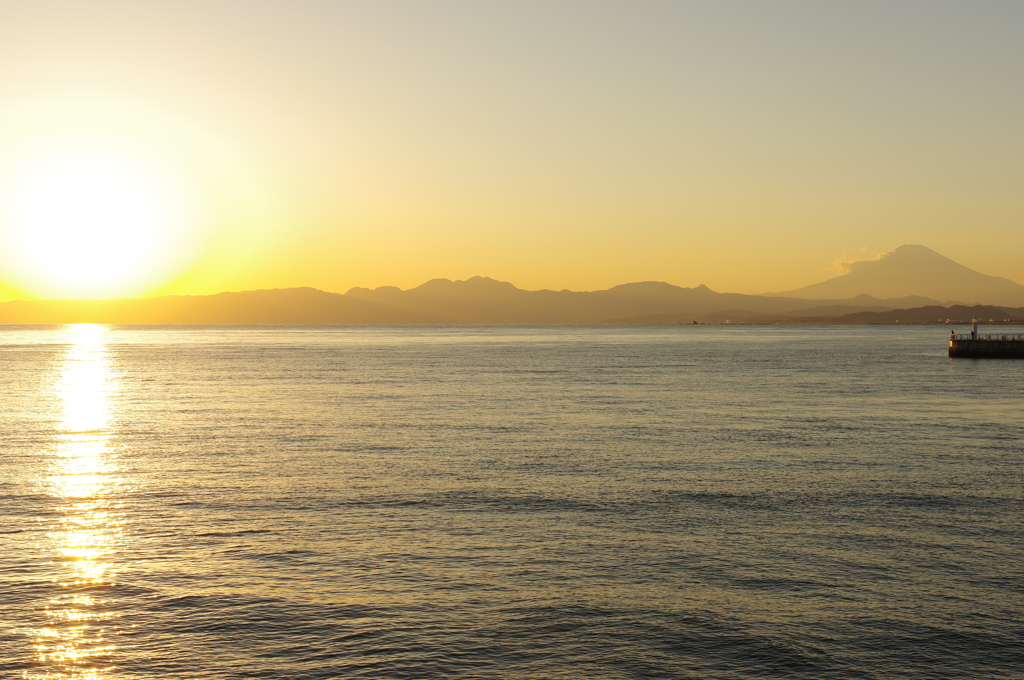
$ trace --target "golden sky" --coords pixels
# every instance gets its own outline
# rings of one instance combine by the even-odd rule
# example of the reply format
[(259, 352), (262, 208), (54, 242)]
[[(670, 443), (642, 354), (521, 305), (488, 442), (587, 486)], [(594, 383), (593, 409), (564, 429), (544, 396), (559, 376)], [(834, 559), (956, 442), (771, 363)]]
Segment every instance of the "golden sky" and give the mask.
[(353, 286), (414, 286), (432, 278), (490, 276), (527, 288), (590, 290), (643, 279), (749, 294), (790, 289), (838, 275), (837, 261), (866, 258), (907, 243), (922, 243), (974, 269), (1024, 283), (1024, 4), (1017, 2), (580, 2), (104, 1), (0, 0), (0, 297), (114, 297), (299, 286), (342, 292)]

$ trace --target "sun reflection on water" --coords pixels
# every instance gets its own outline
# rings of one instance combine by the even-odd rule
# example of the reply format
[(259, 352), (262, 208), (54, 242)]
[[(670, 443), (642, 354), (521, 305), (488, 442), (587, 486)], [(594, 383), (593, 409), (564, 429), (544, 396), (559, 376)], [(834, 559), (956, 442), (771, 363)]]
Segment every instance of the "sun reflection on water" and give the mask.
[(37, 670), (26, 677), (54, 679), (100, 680), (109, 676), (113, 647), (108, 638), (114, 615), (104, 603), (102, 593), (114, 583), (112, 554), (120, 546), (122, 531), (117, 492), (120, 481), (114, 453), (112, 415), (118, 385), (106, 341), (107, 328), (103, 326), (82, 324), (66, 327), (70, 342), (59, 366), (53, 388), (62, 402), (53, 459), (47, 481), (58, 518), (48, 536), (55, 561), (54, 594), (46, 606), (47, 625), (38, 631), (36, 645)]

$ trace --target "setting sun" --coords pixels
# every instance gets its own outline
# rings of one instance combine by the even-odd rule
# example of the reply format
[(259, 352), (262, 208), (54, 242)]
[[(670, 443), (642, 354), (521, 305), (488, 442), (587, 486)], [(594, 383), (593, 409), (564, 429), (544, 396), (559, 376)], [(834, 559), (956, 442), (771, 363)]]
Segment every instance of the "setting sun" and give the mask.
[(132, 151), (98, 143), (67, 142), (33, 151), (4, 173), (3, 220), (5, 247), (2, 255), (9, 275), (24, 290), (35, 295), (83, 298), (122, 296), (145, 292), (179, 271), (194, 248), (193, 210), (182, 184), (152, 160)]

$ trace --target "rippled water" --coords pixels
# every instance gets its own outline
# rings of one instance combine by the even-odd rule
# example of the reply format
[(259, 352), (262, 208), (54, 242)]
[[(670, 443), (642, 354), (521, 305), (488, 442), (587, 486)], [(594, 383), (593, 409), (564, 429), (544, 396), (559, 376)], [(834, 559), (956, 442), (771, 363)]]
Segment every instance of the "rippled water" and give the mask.
[(1024, 678), (1024, 419), (1024, 361), (948, 360), (945, 327), (663, 327), (255, 328), (0, 327), (4, 388), (0, 398), (0, 676), (7, 678), (683, 678)]

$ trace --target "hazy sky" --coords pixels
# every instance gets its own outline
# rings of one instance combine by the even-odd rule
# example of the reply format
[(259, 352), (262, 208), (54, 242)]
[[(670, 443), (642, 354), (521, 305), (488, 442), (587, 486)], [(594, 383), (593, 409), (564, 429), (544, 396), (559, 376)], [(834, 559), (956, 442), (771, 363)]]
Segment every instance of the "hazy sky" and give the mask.
[[(132, 159), (117, 167), (144, 168), (151, 194), (175, 196), (139, 205), (175, 206), (173, 234), (146, 246), (174, 256), (138, 255), (139, 266), (160, 273), (113, 291), (121, 294), (188, 293), (307, 285), (333, 291), (486, 275), (526, 288), (595, 289), (641, 279), (751, 293), (791, 289), (837, 275), (839, 260), (871, 257), (905, 243), (920, 243), (977, 270), (1024, 282), (1024, 6), (1022, 2), (574, 2), (108, 1), (0, 0), (0, 184), (12, 202), (35, 157), (88, 147)], [(0, 297), (55, 294), (0, 271)], [(68, 182), (44, 179), (39, 201), (60, 201)]]

